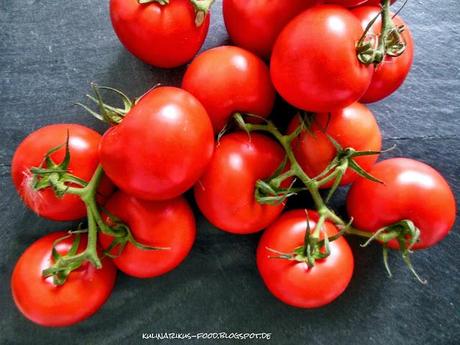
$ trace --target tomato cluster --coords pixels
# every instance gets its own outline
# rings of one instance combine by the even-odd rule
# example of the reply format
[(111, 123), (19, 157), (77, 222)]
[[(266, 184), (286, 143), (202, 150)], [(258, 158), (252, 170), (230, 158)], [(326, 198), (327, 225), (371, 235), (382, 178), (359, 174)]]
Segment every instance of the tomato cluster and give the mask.
[[(305, 308), (320, 307), (333, 301), (345, 290), (352, 277), (354, 265), (353, 254), (343, 235), (357, 235), (381, 242), (385, 253), (388, 247), (400, 251), (411, 270), (409, 251), (431, 247), (445, 237), (453, 226), (456, 213), (454, 196), (444, 177), (426, 164), (407, 158), (386, 159), (376, 164), (383, 143), (377, 119), (363, 103), (379, 101), (394, 92), (405, 80), (413, 61), (413, 40), (402, 19), (389, 13), (389, 1), (357, 0), (343, 1), (223, 0), (224, 22), (235, 46), (221, 46), (201, 53), (189, 64), (180, 87), (156, 86), (135, 101), (114, 88), (93, 86), (95, 97), (89, 96), (98, 105), (99, 113), (83, 106), (95, 116), (112, 124), (102, 136), (89, 128), (74, 124), (49, 125), (25, 137), (13, 156), (12, 171), (14, 185), (27, 206), (41, 216), (61, 222), (87, 218), (87, 228), (50, 234), (33, 243), (21, 256), (13, 272), (11, 284), (14, 300), (24, 316), (43, 326), (65, 326), (81, 321), (96, 312), (110, 295), (118, 269), (128, 275), (140, 278), (153, 278), (175, 269), (191, 251), (196, 235), (195, 217), (183, 194), (192, 188), (199, 210), (216, 228), (239, 235), (263, 231), (255, 258), (262, 280), (273, 295), (289, 305)], [(146, 63), (165, 68), (175, 67), (192, 60), (208, 34), (210, 0), (110, 0), (110, 14), (114, 30), (127, 49)], [(347, 222), (329, 208), (328, 201), (339, 186), (351, 184), (346, 206), (351, 220)], [(276, 93), (298, 110), (285, 132), (277, 128), (271, 118), (286, 116), (274, 108)], [(309, 192), (317, 210), (292, 210), (282, 213), (290, 195)], [(101, 93), (112, 92), (120, 96), (125, 108), (106, 105)], [(320, 189), (329, 190), (324, 200)]]

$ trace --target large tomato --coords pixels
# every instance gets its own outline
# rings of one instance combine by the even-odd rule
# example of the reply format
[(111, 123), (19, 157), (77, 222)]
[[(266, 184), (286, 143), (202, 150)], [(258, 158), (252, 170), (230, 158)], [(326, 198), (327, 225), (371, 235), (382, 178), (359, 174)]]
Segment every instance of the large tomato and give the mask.
[(199, 55), (188, 68), (183, 78), (182, 87), (194, 95), (203, 105), (207, 110), (213, 124), (214, 130), (218, 133), (235, 112), (249, 113), (264, 117), (268, 116), (272, 109), (275, 97), (275, 92), (271, 82), (268, 68), (262, 60), (252, 53), (241, 48), (230, 46), (221, 46), (207, 51)]
[[(323, 306), (331, 302), (341, 295), (350, 282), (354, 266), (354, 261), (351, 249), (345, 239), (341, 237), (330, 243), (330, 254), (327, 258), (316, 261), (314, 266), (309, 268), (306, 262), (273, 258), (274, 254), (270, 249), (286, 253), (292, 253), (295, 249), (304, 245), (305, 233), (307, 229), (307, 217), (304, 210), (293, 210), (285, 213), (263, 233), (257, 249), (257, 267), (266, 286), (273, 295), (285, 303), (296, 307), (307, 308), (314, 308)], [(331, 222), (324, 222), (322, 238), (326, 235), (330, 237), (337, 233), (337, 229)], [(319, 216), (316, 212), (308, 211), (310, 229), (314, 229)]]
[[(46, 154), (52, 149), (62, 145), (62, 147), (51, 155), (52, 160), (58, 164), (64, 160), (67, 135), (69, 135), (70, 162), (68, 168), (68, 172), (88, 182), (91, 178), (99, 163), (98, 147), (102, 136), (90, 128), (75, 124), (56, 124), (43, 127), (33, 132), (23, 140), (16, 150), (12, 162), (12, 178), (17, 191), (27, 206), (39, 215), (49, 219), (61, 221), (69, 221), (81, 218), (86, 215), (86, 209), (84, 204), (78, 196), (68, 194), (58, 199), (51, 187), (36, 191), (32, 186), (32, 177), (31, 168), (40, 166)], [(105, 180), (103, 189), (104, 193), (110, 191), (109, 183)]]
[[(400, 87), (406, 78), (409, 72), (413, 62), (414, 48), (412, 35), (409, 28), (399, 16), (396, 16), (392, 19), (396, 26), (404, 26), (404, 30), (401, 35), (406, 44), (406, 48), (402, 55), (395, 57), (386, 56), (383, 62), (375, 67), (370, 86), (360, 100), (366, 103), (376, 102), (390, 95)], [(368, 6), (363, 6), (352, 10), (352, 13), (361, 21), (361, 26), (365, 29), (368, 24), (380, 11), (380, 7)], [(381, 20), (379, 17), (369, 31), (369, 35), (378, 35), (381, 31)]]
[(367, 2), (367, 0), (327, 0), (326, 3), (333, 4), (341, 5), (345, 7), (352, 7), (360, 5)]
[[(102, 268), (97, 269), (88, 262), (84, 263), (81, 267), (71, 273), (64, 284), (60, 286), (54, 285), (52, 277), (44, 278), (41, 271), (50, 267), (53, 261), (52, 256), (53, 243), (58, 239), (66, 236), (67, 232), (56, 232), (41, 238), (28, 247), (19, 259), (13, 271), (11, 282), (11, 287), (15, 303), (22, 314), (30, 320), (40, 325), (54, 327), (71, 325), (87, 318), (93, 314), (102, 306), (109, 296), (113, 288), (116, 276), (116, 269), (110, 259), (106, 258), (102, 259)], [(67, 238), (57, 244), (56, 249), (59, 254), (64, 255), (69, 251), (72, 245), (72, 238)], [(79, 252), (83, 251), (86, 246), (87, 240), (86, 235), (82, 235), (79, 247)]]
[(278, 35), (287, 23), (298, 14), (304, 10), (318, 3), (320, 0), (235, 0), (223, 0), (223, 12), (226, 27), (230, 37), (235, 44), (241, 47), (249, 50), (262, 57), (269, 58), (275, 41)]
[(134, 55), (146, 63), (159, 67), (170, 68), (182, 65), (191, 60), (203, 44), (209, 27), (209, 14), (201, 25), (195, 24), (195, 9), (190, 0), (170, 0), (168, 4), (162, 5), (154, 1), (147, 4), (139, 4), (139, 0), (110, 0), (110, 14), (113, 27), (122, 44)]
[[(105, 207), (109, 214), (113, 215), (120, 219), (124, 224), (128, 225), (135, 239), (144, 245), (167, 248), (163, 250), (150, 250), (137, 248), (129, 242), (119, 256), (114, 259), (114, 263), (120, 270), (129, 275), (141, 278), (147, 278), (159, 276), (173, 269), (181, 263), (191, 250), (196, 234), (195, 222), (193, 213), (185, 199), (181, 197), (165, 201), (147, 201), (141, 200), (122, 192), (118, 192), (110, 198)], [(107, 248), (112, 242), (113, 238), (101, 233), (99, 237), (103, 247)], [(119, 248), (115, 247), (112, 254), (117, 254)], [(110, 225), (111, 221), (108, 216), (107, 221)]]
[(108, 130), (103, 136), (100, 147), (100, 159), (105, 172), (122, 190), (139, 198), (151, 200), (162, 200), (172, 198), (181, 194), (191, 187), (198, 180), (212, 156), (214, 144), (213, 131), (212, 126), (206, 111), (197, 99), (189, 93), (181, 89), (172, 87), (160, 87), (154, 89), (145, 95), (141, 99), (131, 110), (120, 124)]
[(325, 112), (345, 107), (357, 101), (365, 92), (369, 86), (372, 74), (372, 68), (363, 64), (357, 59), (356, 44), (364, 33), (358, 20), (345, 8), (335, 5), (320, 5), (308, 9), (293, 19), (283, 30), (276, 41), (271, 58), (271, 74), (274, 85), (277, 90), (286, 101), (299, 108), (310, 111)]
[[(309, 128), (303, 131), (292, 143), (292, 147), (295, 155), (299, 163), (305, 172), (311, 177), (315, 177), (324, 171), (337, 154), (337, 151), (328, 136), (330, 136), (334, 139), (344, 148), (352, 148), (358, 151), (380, 151), (381, 147), (381, 135), (379, 127), (373, 114), (367, 107), (359, 103), (355, 103), (345, 108), (327, 113), (319, 113), (314, 115), (314, 120)], [(377, 159), (379, 155), (370, 155), (353, 158), (355, 162), (368, 172)], [(342, 180), (341, 185), (351, 183), (358, 175), (350, 169), (345, 172)], [(299, 124), (299, 118), (295, 117), (288, 126), (291, 133)], [(332, 185), (333, 181), (321, 186), (326, 188)]]
[(283, 161), (284, 151), (278, 144), (271, 139), (258, 133), (251, 133), (250, 138), (247, 133), (237, 132), (223, 136), (217, 146), (212, 160), (206, 171), (194, 188), (195, 198), (201, 211), (208, 220), (218, 228), (232, 233), (243, 234), (256, 232), (268, 226), (282, 211), (284, 205), (262, 205), (255, 200), (254, 193), (257, 180), (268, 178), (273, 174)]
[[(381, 228), (395, 223), (401, 220), (411, 220), (421, 231), (420, 241), (414, 245), (413, 249), (420, 249), (432, 246), (444, 238), (453, 226), (456, 215), (456, 206), (453, 194), (446, 180), (435, 170), (422, 162), (405, 158), (394, 158), (379, 162), (371, 169), (370, 173), (381, 180), (383, 184), (376, 183), (360, 177), (352, 186), (347, 197), (347, 207), (349, 214), (354, 220), (353, 225), (365, 231), (373, 232)], [(395, 241), (389, 241), (390, 248), (398, 248), (399, 244)]]

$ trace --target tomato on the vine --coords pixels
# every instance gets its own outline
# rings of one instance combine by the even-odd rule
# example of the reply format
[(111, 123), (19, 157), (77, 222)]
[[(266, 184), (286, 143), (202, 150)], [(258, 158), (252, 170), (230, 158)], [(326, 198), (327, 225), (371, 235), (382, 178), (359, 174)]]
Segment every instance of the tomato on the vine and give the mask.
[[(314, 115), (314, 121), (292, 143), (292, 148), (297, 160), (306, 174), (313, 178), (323, 172), (338, 153), (328, 136), (332, 137), (343, 149), (352, 148), (358, 151), (380, 151), (382, 138), (379, 127), (373, 114), (366, 106), (359, 103), (355, 103), (345, 108), (327, 113), (319, 113)], [(377, 160), (378, 155), (372, 155), (360, 156), (352, 159), (367, 172)], [(349, 184), (356, 179), (357, 174), (349, 168), (342, 177), (341, 185)], [(289, 126), (289, 132), (294, 131), (300, 123), (298, 116), (294, 117)], [(332, 186), (333, 180), (321, 187), (326, 188)]]
[(225, 231), (240, 234), (245, 234), (260, 231), (271, 223), (281, 212), (284, 205), (264, 205), (257, 202), (255, 198), (255, 189), (257, 180), (271, 177), (283, 161), (285, 151), (275, 142), (266, 136), (256, 133), (249, 134), (242, 132), (237, 132), (223, 136), (217, 146), (213, 157), (207, 169), (194, 188), (195, 199), (203, 215), (216, 227)]
[[(420, 241), (414, 244), (413, 249), (421, 249), (432, 246), (444, 238), (450, 231), (455, 221), (456, 215), (456, 205), (453, 193), (445, 179), (433, 168), (421, 162), (406, 158), (394, 158), (379, 162), (370, 170), (370, 174), (381, 180), (383, 184), (376, 183), (364, 178), (357, 179), (350, 189), (347, 199), (347, 207), (349, 215), (354, 218), (353, 225), (362, 230), (373, 232), (402, 220), (411, 220), (416, 227), (420, 229)], [(391, 248), (399, 248), (397, 241), (393, 240), (388, 243)]]
[[(68, 148), (70, 156), (70, 161), (67, 169), (69, 173), (85, 181), (89, 182), (99, 163), (99, 156), (98, 149), (102, 135), (87, 127), (76, 124), (55, 124), (43, 127), (33, 132), (22, 141), (16, 150), (13, 158), (11, 172), (14, 184), (19, 194), (27, 206), (40, 216), (53, 220), (62, 221), (69, 221), (79, 219), (86, 215), (86, 209), (84, 204), (78, 196), (67, 194), (59, 199), (51, 187), (36, 190), (33, 186), (33, 174), (30, 169), (40, 167), (49, 151), (60, 146), (62, 147), (50, 155), (54, 163), (59, 164), (64, 160), (66, 153), (66, 143), (68, 135)], [(112, 187), (108, 180), (104, 180), (99, 190), (103, 194), (109, 194)]]
[(363, 4), (367, 2), (367, 0), (327, 0), (326, 3), (340, 5), (346, 7), (354, 7)]
[[(404, 52), (400, 56), (394, 57), (386, 55), (383, 61), (375, 67), (371, 82), (368, 89), (360, 99), (361, 102), (369, 103), (378, 101), (390, 95), (400, 87), (406, 78), (409, 72), (413, 62), (414, 48), (413, 39), (409, 28), (399, 16), (391, 17), (396, 27), (404, 27), (401, 35), (406, 45)], [(359, 20), (363, 29), (364, 30), (371, 21), (378, 15), (381, 10), (379, 7), (371, 6), (362, 6), (352, 10), (352, 12)], [(381, 18), (378, 18), (369, 30), (368, 35), (373, 36), (379, 35), (381, 31)]]
[(134, 55), (146, 63), (159, 67), (168, 68), (176, 67), (184, 64), (191, 60), (201, 47), (206, 37), (209, 26), (209, 14), (204, 18), (202, 23), (196, 23), (196, 12), (191, 0), (172, 0), (163, 5), (153, 0), (149, 3), (140, 4), (138, 0), (110, 0), (110, 16), (114, 30), (123, 45)]
[(174, 87), (158, 87), (145, 94), (129, 112), (120, 124), (108, 130), (103, 136), (100, 147), (100, 159), (105, 172), (118, 187), (127, 193), (142, 199), (153, 200), (161, 200), (173, 198), (183, 193), (195, 183), (204, 171), (211, 158), (214, 147), (214, 136), (212, 126), (206, 111), (199, 101), (188, 92)]
[[(52, 277), (44, 278), (41, 271), (50, 267), (53, 261), (52, 250), (55, 241), (66, 236), (68, 232), (55, 232), (41, 238), (28, 247), (18, 260), (12, 274), (11, 285), (14, 300), (18, 308), (25, 317), (39, 325), (52, 327), (69, 326), (85, 319), (92, 315), (102, 306), (109, 296), (114, 286), (116, 275), (116, 269), (112, 262), (109, 258), (102, 258), (102, 268), (98, 269), (86, 261), (80, 268), (70, 273), (64, 285), (58, 286), (54, 284)], [(57, 252), (62, 255), (66, 254), (72, 246), (73, 239), (69, 237), (59, 242), (56, 246)], [(83, 251), (87, 243), (87, 235), (81, 235), (78, 253)]]
[[(120, 248), (116, 247), (109, 253), (116, 256), (113, 260), (115, 264), (120, 270), (129, 275), (140, 278), (149, 278), (158, 276), (170, 271), (179, 265), (189, 253), (195, 240), (196, 232), (194, 215), (186, 200), (182, 197), (163, 201), (149, 201), (141, 200), (122, 192), (117, 192), (109, 200), (105, 206), (107, 213), (106, 220), (109, 225), (113, 221), (110, 217), (114, 216), (129, 227), (134, 238), (142, 245), (165, 248), (156, 250), (136, 248), (133, 244), (127, 243), (121, 254), (117, 255)], [(113, 237), (100, 233), (99, 238), (103, 247), (107, 249), (112, 242)]]
[(235, 112), (249, 113), (266, 118), (272, 110), (275, 97), (275, 92), (270, 79), (270, 74), (267, 66), (261, 59), (252, 53), (241, 48), (232, 46), (222, 46), (208, 50), (201, 54), (190, 64), (183, 78), (182, 87), (196, 97), (207, 110), (216, 133), (220, 131)]
[[(330, 255), (323, 259), (316, 261), (313, 267), (309, 268), (306, 262), (276, 258), (274, 252), (290, 253), (304, 245), (305, 232), (307, 231), (307, 216), (304, 210), (293, 210), (285, 213), (264, 232), (260, 240), (257, 250), (257, 267), (264, 282), (270, 292), (284, 303), (297, 307), (306, 308), (314, 308), (323, 306), (330, 303), (343, 293), (351, 279), (354, 266), (354, 261), (351, 249), (344, 238), (340, 237), (330, 243)], [(329, 237), (337, 234), (337, 228), (331, 223), (326, 221), (323, 226), (320, 238)], [(314, 229), (318, 220), (318, 214), (313, 211), (308, 211), (308, 216), (310, 228)]]
[(319, 5), (306, 10), (292, 20), (283, 30), (278, 37), (273, 50), (270, 67), (272, 79), (276, 89), (286, 101), (300, 109), (319, 112), (325, 112), (345, 107), (357, 101), (365, 92), (369, 86), (372, 74), (372, 68), (363, 64), (357, 58), (356, 45), (362, 36), (363, 31), (357, 18), (345, 8), (337, 5)]
[(289, 21), (304, 10), (317, 4), (320, 0), (249, 0), (223, 0), (223, 12), (226, 28), (231, 39), (236, 45), (249, 50), (258, 55), (265, 58), (269, 57), (276, 39), (280, 32)]

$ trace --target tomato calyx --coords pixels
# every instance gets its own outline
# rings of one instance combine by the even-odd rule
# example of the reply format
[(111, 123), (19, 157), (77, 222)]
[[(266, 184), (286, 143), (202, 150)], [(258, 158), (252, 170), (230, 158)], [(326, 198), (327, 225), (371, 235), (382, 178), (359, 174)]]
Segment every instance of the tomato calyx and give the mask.
[(286, 253), (270, 248), (265, 248), (270, 252), (274, 254), (268, 257), (274, 259), (281, 259), (306, 263), (309, 268), (311, 268), (315, 265), (316, 261), (327, 258), (331, 253), (329, 244), (342, 236), (347, 230), (351, 223), (342, 228), (340, 232), (332, 236), (325, 236), (320, 240), (320, 234), (323, 230), (323, 226), (326, 219), (325, 215), (320, 216), (313, 230), (311, 227), (307, 209), (305, 212), (307, 220), (304, 241), (303, 245), (295, 248), (291, 253)]
[[(115, 88), (110, 87), (106, 86), (99, 86), (95, 83), (91, 83), (91, 88), (95, 96), (89, 95), (91, 94), (86, 94), (86, 97), (97, 105), (99, 112), (94, 111), (89, 107), (81, 103), (76, 103), (76, 105), (79, 105), (97, 119), (110, 125), (118, 125), (132, 108), (139, 100), (140, 98), (136, 99), (132, 99), (128, 97), (125, 93)], [(101, 94), (101, 90), (107, 91), (118, 97), (123, 104), (123, 108), (118, 107), (109, 105), (105, 102)]]
[(215, 0), (190, 0), (190, 1), (194, 7), (195, 11), (195, 24), (197, 27), (201, 26), (204, 22), (206, 17), (208, 14), (211, 7)]
[(161, 5), (165, 5), (169, 4), (169, 0), (138, 0), (138, 3), (141, 4), (148, 4), (156, 2), (157, 3)]
[(367, 237), (367, 241), (360, 247), (365, 247), (375, 240), (376, 240), (382, 243), (383, 252), (383, 259), (385, 268), (390, 278), (393, 277), (388, 262), (388, 242), (395, 240), (398, 242), (402, 259), (408, 268), (418, 281), (423, 284), (427, 284), (427, 281), (421, 278), (415, 270), (410, 259), (410, 255), (412, 252), (412, 248), (420, 239), (420, 231), (411, 220), (405, 219), (377, 230), (373, 233), (358, 230), (351, 227), (347, 228), (346, 233), (349, 234)]
[[(356, 45), (357, 56), (360, 62), (366, 65), (372, 64), (377, 65), (383, 62), (385, 56), (396, 57), (400, 56), (405, 52), (407, 44), (401, 34), (404, 30), (404, 26), (396, 26), (392, 20), (389, 5), (390, 7), (390, 0), (382, 0), (382, 11), (369, 22), (362, 36)], [(381, 20), (381, 31), (380, 35), (368, 34), (373, 25), (380, 16)]]

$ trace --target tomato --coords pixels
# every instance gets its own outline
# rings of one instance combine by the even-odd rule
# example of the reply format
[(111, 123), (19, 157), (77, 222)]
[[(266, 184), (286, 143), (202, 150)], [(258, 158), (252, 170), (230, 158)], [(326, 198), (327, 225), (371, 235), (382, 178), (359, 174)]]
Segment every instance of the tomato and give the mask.
[(269, 178), (283, 162), (284, 152), (282, 148), (270, 138), (257, 133), (251, 133), (250, 138), (247, 133), (235, 132), (222, 137), (216, 148), (215, 153), (210, 164), (203, 175), (194, 188), (195, 199), (203, 215), (216, 227), (225, 231), (238, 234), (246, 234), (260, 231), (272, 222), (281, 213), (284, 204), (274, 205), (260, 204), (255, 200), (254, 193), (257, 180)]
[[(55, 232), (41, 238), (28, 247), (18, 260), (12, 274), (11, 285), (14, 300), (18, 308), (25, 317), (39, 325), (52, 327), (67, 326), (74, 324), (91, 316), (102, 306), (109, 296), (113, 288), (116, 277), (116, 269), (110, 259), (102, 258), (102, 268), (97, 269), (87, 262), (69, 275), (64, 285), (54, 285), (52, 277), (45, 278), (41, 275), (43, 270), (50, 267), (52, 263), (52, 249), (54, 241), (67, 235), (67, 232)], [(57, 244), (56, 248), (59, 254), (64, 255), (69, 251), (72, 245), (72, 238), (67, 238)], [(86, 248), (87, 236), (82, 234), (78, 252), (82, 252)]]
[[(353, 226), (366, 231), (373, 232), (381, 228), (395, 223), (401, 220), (411, 220), (421, 231), (420, 241), (414, 245), (413, 249), (420, 249), (432, 246), (444, 238), (449, 232), (455, 222), (456, 212), (456, 206), (453, 194), (446, 180), (433, 168), (421, 162), (405, 158), (394, 158), (379, 162), (371, 169), (370, 174), (382, 180), (384, 184), (375, 183), (361, 177), (352, 185), (347, 198), (347, 207), (349, 214), (354, 220)], [(397, 249), (400, 245), (395, 241), (389, 241), (389, 247)]]
[(360, 5), (367, 2), (367, 0), (327, 0), (326, 3), (333, 4), (341, 5), (345, 7), (352, 7)]
[[(53, 220), (62, 221), (69, 221), (81, 218), (86, 215), (86, 207), (77, 195), (65, 195), (61, 198), (57, 198), (51, 187), (36, 191), (32, 186), (32, 177), (31, 168), (40, 166), (46, 154), (52, 149), (63, 144), (63, 147), (55, 152), (50, 156), (57, 165), (65, 159), (65, 145), (68, 133), (69, 139), (70, 162), (68, 168), (69, 173), (89, 182), (99, 163), (98, 147), (102, 136), (90, 128), (75, 124), (55, 124), (40, 128), (25, 138), (17, 148), (13, 157), (11, 174), (17, 191), (27, 206), (40, 216)], [(105, 180), (101, 185), (100, 192), (105, 193), (111, 193), (111, 184)]]
[[(345, 108), (328, 113), (321, 113), (315, 114), (314, 121), (309, 129), (304, 130), (292, 143), (292, 148), (297, 160), (305, 172), (311, 177), (315, 177), (324, 171), (337, 154), (337, 151), (327, 135), (331, 136), (334, 139), (344, 148), (353, 148), (357, 151), (380, 151), (382, 138), (379, 127), (373, 114), (367, 107), (359, 103), (355, 103)], [(377, 159), (379, 155), (370, 155), (353, 158), (355, 162), (368, 172)], [(349, 184), (356, 179), (357, 174), (349, 168), (345, 173), (342, 180), (341, 185)], [(299, 124), (299, 118), (295, 117), (291, 122), (289, 126), (290, 133), (295, 130)], [(333, 181), (321, 186), (326, 188), (332, 185)]]
[[(122, 192), (117, 192), (110, 198), (105, 207), (108, 212), (121, 220), (124, 224), (128, 225), (135, 239), (144, 245), (167, 248), (163, 250), (150, 250), (137, 248), (129, 242), (119, 256), (114, 259), (114, 263), (120, 270), (129, 275), (140, 278), (149, 278), (158, 276), (170, 271), (176, 267), (183, 261), (190, 251), (194, 242), (196, 235), (195, 219), (192, 211), (184, 198), (180, 197), (165, 201), (147, 201), (141, 200)], [(112, 242), (112, 237), (101, 233), (99, 237), (103, 247), (107, 248)], [(118, 248), (113, 248), (112, 254), (118, 254)], [(106, 216), (106, 221), (110, 224), (111, 220)]]
[[(275, 258), (271, 258), (274, 254), (270, 249), (286, 253), (290, 253), (304, 244), (304, 238), (307, 227), (307, 218), (304, 210), (293, 210), (285, 213), (268, 228), (261, 237), (257, 250), (257, 266), (262, 279), (270, 292), (283, 302), (292, 306), (304, 308), (314, 308), (323, 306), (330, 303), (343, 293), (350, 281), (353, 273), (354, 261), (351, 249), (345, 239), (341, 237), (330, 243), (330, 255), (324, 259), (316, 260), (315, 264), (311, 269), (305, 262)], [(326, 221), (323, 227), (323, 231), (329, 238), (338, 232), (336, 227), (331, 223)], [(308, 211), (310, 229), (314, 229), (319, 215), (313, 211)]]
[[(383, 0), (367, 0), (364, 5), (369, 6), (377, 6), (381, 5), (382, 1)], [(391, 0), (390, 3), (391, 4), (393, 4), (397, 1), (395, 0)]]
[(212, 156), (214, 144), (213, 132), (211, 123), (205, 109), (191, 94), (181, 89), (172, 87), (160, 87), (152, 90), (142, 97), (138, 103), (133, 107), (120, 124), (108, 130), (103, 136), (100, 147), (100, 155), (101, 163), (106, 173), (116, 185), (129, 194), (142, 199), (155, 200), (161, 200), (173, 198), (183, 193), (193, 185), (203, 173)]
[(146, 63), (159, 67), (170, 68), (182, 65), (191, 60), (201, 47), (206, 37), (209, 26), (209, 15), (207, 15), (202, 24), (197, 26), (195, 22), (196, 13), (193, 4), (188, 0), (170, 0), (168, 4), (162, 5), (156, 2), (145, 4), (139, 4), (138, 0), (110, 0), (110, 16), (114, 30), (123, 45), (134, 55)]
[(364, 33), (358, 20), (345, 8), (335, 5), (319, 5), (305, 11), (291, 21), (283, 30), (276, 41), (271, 58), (271, 76), (276, 89), (286, 101), (298, 108), (315, 112), (324, 112), (345, 107), (355, 102), (362, 96), (369, 86), (372, 74), (372, 68), (363, 64), (357, 59), (356, 44)]
[(194, 95), (201, 102), (208, 112), (217, 134), (235, 112), (249, 113), (264, 117), (268, 116), (272, 109), (275, 97), (275, 92), (271, 82), (268, 68), (262, 60), (252, 53), (240, 48), (231, 46), (221, 46), (207, 51), (199, 55), (188, 68), (183, 78), (182, 87)]
[(268, 58), (271, 52), (275, 41), (278, 35), (287, 23), (293, 18), (304, 10), (318, 3), (319, 0), (249, 0), (223, 0), (223, 13), (226, 27), (231, 39), (236, 45), (249, 50), (262, 57)]
[[(386, 56), (383, 62), (375, 68), (369, 88), (361, 98), (361, 102), (369, 103), (378, 101), (390, 95), (400, 87), (406, 78), (409, 72), (413, 62), (414, 48), (413, 39), (410, 31), (408, 27), (400, 17), (396, 16), (393, 21), (397, 27), (404, 25), (404, 30), (402, 36), (406, 44), (406, 48), (402, 55), (395, 57)], [(363, 6), (352, 10), (352, 13), (360, 20), (362, 28), (365, 29), (368, 24), (380, 11), (380, 7)], [(381, 21), (379, 17), (373, 25), (369, 33), (376, 35), (380, 34), (381, 30)]]

